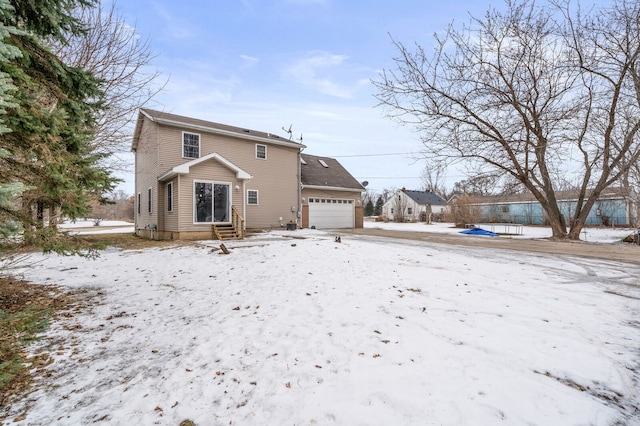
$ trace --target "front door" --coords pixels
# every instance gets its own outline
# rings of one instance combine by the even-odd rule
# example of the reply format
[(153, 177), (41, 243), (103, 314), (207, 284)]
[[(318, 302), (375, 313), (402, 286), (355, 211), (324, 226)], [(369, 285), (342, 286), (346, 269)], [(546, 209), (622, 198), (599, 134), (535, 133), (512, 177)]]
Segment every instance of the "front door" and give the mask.
[(201, 182), (195, 182), (194, 189), (194, 221), (197, 223), (210, 223), (229, 222), (230, 213), (230, 184), (223, 183)]

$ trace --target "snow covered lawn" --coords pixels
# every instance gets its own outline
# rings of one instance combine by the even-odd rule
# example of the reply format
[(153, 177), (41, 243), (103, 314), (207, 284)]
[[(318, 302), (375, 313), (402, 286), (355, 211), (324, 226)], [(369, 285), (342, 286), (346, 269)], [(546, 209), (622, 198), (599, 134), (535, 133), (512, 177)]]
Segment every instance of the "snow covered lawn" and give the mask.
[(51, 377), (41, 379), (40, 388), (21, 404), (11, 408), (14, 418), (28, 406), (25, 419), (14, 424), (149, 424), (176, 425), (187, 418), (199, 425), (412, 425), (583, 425), (640, 424), (640, 266), (617, 262), (353, 236), (336, 243), (331, 232), (303, 230), (265, 233), (240, 242), (226, 243), (232, 253), (226, 256), (212, 250), (216, 242), (140, 251), (108, 249), (95, 261), (75, 257), (41, 256), (39, 266), (22, 270), (28, 281), (63, 285), (71, 291), (85, 290), (89, 308), (54, 325), (38, 349), (52, 352)]

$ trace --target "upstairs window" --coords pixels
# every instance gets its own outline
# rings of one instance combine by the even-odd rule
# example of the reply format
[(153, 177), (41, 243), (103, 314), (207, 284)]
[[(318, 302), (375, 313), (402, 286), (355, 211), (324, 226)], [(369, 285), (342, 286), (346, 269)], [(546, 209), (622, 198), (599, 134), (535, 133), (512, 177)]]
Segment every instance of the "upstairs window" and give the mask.
[(200, 157), (200, 134), (195, 134), (183, 132), (183, 158), (193, 158), (195, 159)]
[(267, 157), (267, 149), (266, 145), (257, 144), (256, 147), (256, 158), (259, 159), (266, 159)]

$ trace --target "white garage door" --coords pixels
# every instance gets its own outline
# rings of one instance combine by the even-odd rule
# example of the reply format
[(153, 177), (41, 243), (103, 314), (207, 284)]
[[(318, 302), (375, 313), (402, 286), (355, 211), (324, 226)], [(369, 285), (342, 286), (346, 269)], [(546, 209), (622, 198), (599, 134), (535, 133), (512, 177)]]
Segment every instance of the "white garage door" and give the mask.
[(315, 229), (342, 228), (354, 228), (354, 207), (353, 200), (328, 199), (318, 198), (309, 198), (309, 227), (315, 227)]

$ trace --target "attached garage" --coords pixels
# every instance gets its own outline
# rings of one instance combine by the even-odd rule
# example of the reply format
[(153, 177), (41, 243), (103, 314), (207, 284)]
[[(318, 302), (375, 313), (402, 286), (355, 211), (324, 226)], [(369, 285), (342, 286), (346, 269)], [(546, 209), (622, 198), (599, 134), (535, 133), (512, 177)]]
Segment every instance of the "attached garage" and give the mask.
[(332, 229), (363, 228), (362, 192), (366, 190), (337, 160), (326, 157), (319, 157), (301, 153), (301, 194), (302, 216), (302, 228)]
[(345, 228), (353, 228), (355, 224), (355, 215), (354, 200), (350, 199), (309, 198), (309, 226), (318, 229)]

